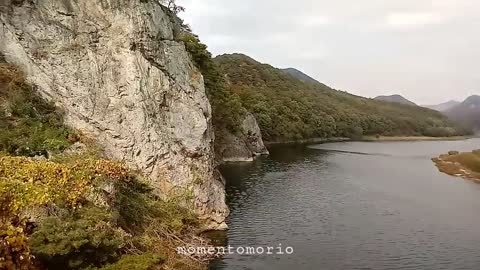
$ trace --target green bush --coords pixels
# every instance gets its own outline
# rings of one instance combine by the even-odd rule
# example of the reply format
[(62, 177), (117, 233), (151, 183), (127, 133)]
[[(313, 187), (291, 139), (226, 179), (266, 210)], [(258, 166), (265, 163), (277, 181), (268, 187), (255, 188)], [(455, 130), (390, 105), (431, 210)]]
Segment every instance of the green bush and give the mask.
[(137, 181), (133, 181), (128, 183), (120, 182), (115, 184), (118, 191), (114, 205), (117, 211), (117, 221), (120, 227), (130, 233), (142, 231), (151, 210), (150, 198), (149, 197), (152, 190), (149, 185)]
[(135, 235), (139, 235), (143, 233), (152, 226), (156, 228), (166, 229), (166, 230), (179, 233), (183, 230), (189, 227), (198, 226), (198, 221), (196, 216), (188, 209), (179, 206), (179, 204), (173, 201), (165, 201), (161, 200), (152, 194), (152, 190), (150, 186), (144, 183), (136, 181), (125, 183), (119, 182), (115, 185), (118, 192), (116, 200), (114, 204), (118, 215), (117, 219), (118, 225), (126, 231)]
[(154, 254), (150, 253), (146, 253), (141, 255), (126, 255), (122, 257), (119, 261), (113, 264), (110, 264), (97, 270), (149, 270), (154, 269), (154, 267), (166, 260), (164, 260), (161, 256)]
[(457, 131), (454, 129), (450, 127), (429, 127), (428, 129), (427, 127), (423, 133), (423, 135), (427, 136), (436, 137), (446, 137), (453, 136), (457, 134)]
[(53, 104), (45, 101), (36, 93), (32, 87), (25, 83), (24, 75), (16, 67), (4, 63), (0, 63), (0, 151), (5, 151), (13, 155), (33, 156), (38, 155), (42, 155), (47, 156), (49, 151), (57, 152), (62, 150), (72, 144), (72, 138), (76, 137), (71, 130), (63, 126), (63, 120), (62, 115), (58, 112)]
[(112, 220), (112, 216), (102, 209), (94, 207), (86, 207), (69, 213), (62, 217), (56, 216), (52, 216), (47, 218), (40, 224), (31, 237), (31, 244), (32, 252), (38, 260), (50, 269), (82, 269), (91, 266), (100, 266), (106, 263), (115, 261), (119, 256), (119, 250), (124, 243), (124, 234), (113, 225)]

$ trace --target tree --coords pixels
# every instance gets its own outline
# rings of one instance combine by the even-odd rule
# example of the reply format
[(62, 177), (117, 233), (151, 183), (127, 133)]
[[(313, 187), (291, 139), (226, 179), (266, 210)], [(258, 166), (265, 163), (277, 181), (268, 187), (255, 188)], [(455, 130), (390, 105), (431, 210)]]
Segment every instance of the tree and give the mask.
[(176, 0), (160, 0), (160, 2), (163, 6), (164, 5), (175, 14), (186, 11), (185, 10), (185, 8), (176, 4)]

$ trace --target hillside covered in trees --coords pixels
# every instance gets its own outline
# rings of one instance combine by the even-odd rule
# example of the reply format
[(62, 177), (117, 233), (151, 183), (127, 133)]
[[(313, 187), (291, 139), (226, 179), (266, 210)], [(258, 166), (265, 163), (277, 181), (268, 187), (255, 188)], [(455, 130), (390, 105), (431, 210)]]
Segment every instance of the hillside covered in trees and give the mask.
[(298, 140), (310, 138), (319, 138), (342, 137), (359, 138), (364, 135), (403, 136), (451, 136), (464, 134), (468, 132), (459, 127), (438, 112), (424, 108), (373, 100), (352, 95), (341, 91), (337, 91), (319, 83), (306, 83), (284, 72), (269, 65), (260, 63), (244, 55), (239, 54), (216, 56), (215, 61), (223, 71), (230, 90), (239, 96), (243, 106), (255, 115), (266, 141), (275, 141)]

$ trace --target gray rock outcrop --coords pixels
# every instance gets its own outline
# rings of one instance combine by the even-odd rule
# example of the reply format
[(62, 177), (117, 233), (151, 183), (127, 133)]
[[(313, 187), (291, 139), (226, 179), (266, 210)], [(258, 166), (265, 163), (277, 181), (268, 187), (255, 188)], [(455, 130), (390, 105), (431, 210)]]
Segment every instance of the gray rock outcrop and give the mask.
[(208, 229), (224, 229), (228, 210), (226, 206), (224, 184), (214, 167), (213, 141), (214, 137), (211, 122), (211, 108), (205, 93), (202, 75), (194, 66), (182, 43), (175, 41), (176, 28), (175, 17), (155, 0), (81, 0), (0, 0), (0, 53), (8, 62), (18, 65), (25, 73), (28, 81), (33, 84), (43, 97), (56, 103), (65, 113), (66, 124), (94, 138), (111, 158), (123, 161), (133, 168), (141, 170), (151, 181), (158, 194), (170, 197), (175, 196), (191, 204)]
[(234, 134), (226, 130), (217, 131), (215, 145), (217, 156), (220, 162), (246, 162), (253, 161), (256, 156), (264, 155), (268, 155), (269, 153), (262, 139), (261, 131), (255, 118), (251, 113), (247, 112), (241, 124), (241, 130), (238, 134)]

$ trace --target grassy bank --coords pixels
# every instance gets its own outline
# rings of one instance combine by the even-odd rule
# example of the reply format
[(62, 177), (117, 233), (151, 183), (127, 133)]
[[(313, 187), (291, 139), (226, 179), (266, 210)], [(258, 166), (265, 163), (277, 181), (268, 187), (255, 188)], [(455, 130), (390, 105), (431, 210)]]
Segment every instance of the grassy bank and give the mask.
[(468, 179), (480, 182), (480, 150), (474, 150), (476, 151), (462, 153), (455, 151), (451, 151), (447, 154), (441, 155), (438, 157), (432, 159), (433, 161), (441, 172), (454, 176), (462, 177)]

